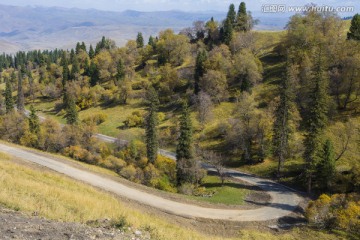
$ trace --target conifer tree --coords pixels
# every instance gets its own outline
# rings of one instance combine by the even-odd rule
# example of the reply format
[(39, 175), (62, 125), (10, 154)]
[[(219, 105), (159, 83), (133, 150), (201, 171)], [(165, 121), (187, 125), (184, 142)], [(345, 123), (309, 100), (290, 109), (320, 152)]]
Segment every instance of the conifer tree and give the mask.
[(235, 24), (236, 20), (236, 15), (235, 6), (234, 4), (230, 4), (229, 9), (227, 14), (227, 18), (225, 19), (229, 20), (229, 22), (233, 25)]
[(360, 40), (360, 15), (358, 14), (357, 14), (352, 18), (350, 28), (348, 33), (347, 34), (347, 39), (358, 40)]
[(149, 106), (148, 113), (145, 120), (146, 140), (147, 153), (147, 157), (150, 163), (154, 164), (157, 158), (158, 148), (158, 139), (157, 126), (158, 122), (157, 115), (158, 104), (159, 102), (157, 94), (154, 88), (150, 87), (147, 93), (148, 97), (150, 100)]
[(221, 32), (222, 36), (222, 42), (228, 45), (229, 45), (233, 37), (233, 25), (230, 19), (228, 18), (227, 18), (224, 23), (224, 25)]
[(119, 59), (119, 61), (117, 67), (117, 73), (116, 75), (117, 81), (121, 81), (124, 80), (125, 76), (125, 67), (122, 59)]
[(246, 10), (246, 4), (243, 2), (241, 2), (239, 8), (237, 16), (236, 29), (240, 31), (246, 31), (250, 30), (248, 21), (250, 20)]
[(273, 132), (274, 134), (273, 138), (274, 154), (278, 159), (278, 163), (277, 176), (280, 177), (288, 150), (288, 142), (291, 131), (289, 124), (290, 117), (291, 113), (290, 110), (294, 100), (294, 95), (292, 89), (292, 84), (294, 83), (293, 76), (291, 72), (291, 67), (288, 59), (287, 66), (287, 70), (286, 74), (282, 79), (280, 87), (280, 102), (275, 112), (275, 120), (273, 128)]
[(5, 81), (6, 81), (5, 95), (5, 99), (6, 113), (10, 113), (14, 111), (14, 101), (12, 95), (12, 87), (10, 82), (7, 78)]
[(152, 46), (154, 49), (155, 45), (155, 41), (153, 37), (154, 36), (150, 36), (148, 41), (148, 45)]
[(177, 166), (177, 181), (178, 185), (185, 183), (192, 183), (194, 180), (194, 176), (193, 172), (195, 167), (195, 161), (193, 158), (192, 125), (189, 110), (186, 101), (183, 106), (182, 114), (180, 120), (180, 135), (178, 139), (178, 143), (176, 151)]
[(319, 157), (322, 147), (322, 137), (324, 129), (327, 123), (328, 103), (328, 78), (324, 66), (325, 64), (323, 59), (321, 47), (320, 48), (316, 61), (314, 69), (314, 73), (313, 82), (315, 86), (312, 89), (310, 95), (310, 100), (306, 117), (305, 128), (306, 132), (304, 142), (305, 149), (304, 154), (304, 158), (306, 162), (306, 171), (307, 191), (310, 193), (312, 190), (313, 181), (313, 177), (316, 171), (316, 167), (319, 162)]
[(78, 122), (78, 113), (76, 108), (77, 108), (74, 97), (68, 94), (68, 99), (69, 105), (67, 109), (66, 110), (66, 116), (67, 124), (74, 125), (76, 125)]
[(328, 139), (325, 143), (323, 147), (323, 151), (322, 153), (320, 162), (317, 168), (318, 168), (318, 177), (317, 181), (319, 182), (321, 188), (326, 188), (329, 190), (331, 180), (333, 179), (335, 172), (335, 158), (333, 146), (332, 142)]
[(89, 55), (90, 59), (93, 59), (95, 55), (95, 52), (92, 45), (90, 45), (89, 51)]
[(40, 123), (39, 118), (36, 113), (36, 111), (33, 105), (31, 105), (30, 108), (29, 122), (29, 129), (31, 133), (38, 134), (40, 131)]
[(70, 77), (73, 81), (74, 80), (76, 79), (76, 75), (80, 72), (80, 69), (78, 61), (76, 57), (77, 56), (75, 56), (72, 63), (72, 67)]
[(24, 95), (22, 83), (22, 75), (20, 70), (18, 73), (18, 85), (17, 102), (17, 110), (22, 113), (23, 113), (25, 108), (24, 103)]
[(197, 95), (200, 91), (201, 90), (199, 84), (200, 80), (203, 76), (205, 72), (205, 62), (207, 59), (207, 55), (205, 50), (201, 51), (199, 51), (197, 56), (196, 61), (195, 71), (194, 78), (195, 82), (194, 83), (194, 93)]
[(91, 86), (95, 86), (99, 81), (99, 71), (95, 63), (93, 62), (91, 62), (89, 71), (90, 77), (91, 78), (90, 81)]
[(143, 36), (141, 32), (138, 32), (136, 40), (137, 46), (137, 48), (143, 48), (144, 46), (144, 40)]

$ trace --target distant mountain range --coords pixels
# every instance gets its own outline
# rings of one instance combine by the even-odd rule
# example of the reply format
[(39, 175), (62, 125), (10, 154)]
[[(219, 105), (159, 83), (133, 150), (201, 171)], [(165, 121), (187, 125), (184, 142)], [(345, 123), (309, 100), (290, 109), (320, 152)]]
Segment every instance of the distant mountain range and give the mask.
[[(72, 9), (53, 7), (20, 7), (0, 5), (0, 52), (13, 53), (20, 50), (46, 49), (63, 48), (71, 48), (75, 46), (76, 42), (81, 41), (94, 44), (100, 40), (103, 35), (115, 40), (118, 46), (122, 46), (130, 39), (135, 39), (137, 33), (142, 32), (146, 38), (150, 35), (156, 35), (162, 30), (169, 28), (179, 31), (184, 28), (191, 26), (194, 21), (199, 20), (207, 21), (212, 17), (220, 21), (225, 18), (226, 13), (218, 12), (188, 12), (174, 11), (142, 12), (130, 10), (119, 12), (102, 11), (91, 9), (87, 10), (79, 9)], [(278, 30), (283, 29), (288, 20), (288, 16), (261, 15), (255, 13), (254, 18), (261, 20), (255, 29), (262, 30)]]

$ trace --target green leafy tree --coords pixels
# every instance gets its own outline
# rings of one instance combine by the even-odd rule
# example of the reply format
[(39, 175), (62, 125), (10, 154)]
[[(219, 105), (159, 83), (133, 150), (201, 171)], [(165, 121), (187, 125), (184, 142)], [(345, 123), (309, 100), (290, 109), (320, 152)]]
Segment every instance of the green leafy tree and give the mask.
[(25, 108), (24, 103), (25, 100), (24, 99), (23, 84), (23, 80), (22, 75), (20, 70), (18, 73), (18, 85), (17, 102), (17, 110), (22, 113), (23, 112)]
[(177, 182), (179, 186), (185, 183), (192, 183), (194, 180), (194, 176), (193, 172), (196, 166), (195, 161), (193, 158), (193, 154), (192, 127), (192, 123), (190, 117), (190, 113), (186, 101), (183, 106), (182, 114), (180, 120), (180, 135), (178, 139), (178, 143), (176, 151), (177, 166)]
[(148, 113), (145, 119), (146, 140), (147, 156), (148, 159), (150, 163), (154, 164), (157, 158), (158, 146), (158, 139), (157, 126), (158, 122), (157, 115), (158, 104), (159, 102), (157, 94), (154, 88), (150, 87), (147, 94), (151, 100), (149, 106)]
[(280, 177), (288, 151), (289, 145), (289, 139), (291, 131), (289, 124), (291, 112), (291, 106), (294, 100), (294, 96), (292, 86), (294, 83), (294, 76), (291, 71), (291, 67), (288, 59), (286, 76), (283, 77), (281, 84), (279, 87), (280, 91), (280, 102), (275, 112), (275, 120), (273, 128), (273, 140), (274, 154), (278, 159), (278, 163), (277, 176)]
[(10, 113), (14, 111), (14, 101), (12, 95), (12, 87), (10, 82), (7, 78), (6, 80), (5, 97), (5, 103), (6, 109), (6, 113)]
[(70, 75), (70, 78), (73, 80), (77, 79), (76, 78), (77, 74), (79, 74), (80, 70), (79, 63), (76, 56), (75, 56), (72, 63), (72, 67)]
[(76, 125), (78, 122), (78, 115), (77, 108), (74, 97), (73, 97), (69, 95), (68, 98), (68, 100), (69, 104), (67, 109), (66, 110), (66, 116), (67, 124), (72, 125)]
[(196, 60), (195, 73), (194, 78), (195, 82), (194, 83), (194, 93), (197, 94), (201, 91), (199, 84), (200, 80), (203, 76), (206, 70), (205, 67), (205, 63), (207, 59), (207, 54), (205, 50), (201, 50), (203, 51), (199, 51)]
[(306, 171), (307, 191), (310, 193), (312, 189), (314, 173), (316, 172), (316, 167), (319, 161), (319, 157), (322, 146), (322, 137), (324, 129), (326, 126), (328, 118), (328, 95), (327, 91), (328, 85), (328, 78), (326, 74), (322, 53), (320, 48), (316, 61), (314, 69), (313, 80), (314, 86), (311, 91), (310, 96), (310, 101), (308, 106), (308, 110), (306, 114), (306, 119), (305, 128), (306, 132), (304, 142), (305, 149), (304, 154), (304, 158), (306, 161)]
[(347, 39), (360, 40), (360, 15), (358, 14), (357, 14), (352, 18), (350, 28), (348, 33), (347, 34)]
[(140, 31), (137, 35), (136, 41), (137, 45), (137, 48), (143, 48), (144, 46), (144, 40), (143, 36), (141, 32)]
[(39, 118), (36, 113), (36, 111), (33, 105), (31, 105), (30, 108), (30, 114), (28, 119), (29, 121), (29, 129), (31, 133), (38, 134), (40, 131), (40, 123)]

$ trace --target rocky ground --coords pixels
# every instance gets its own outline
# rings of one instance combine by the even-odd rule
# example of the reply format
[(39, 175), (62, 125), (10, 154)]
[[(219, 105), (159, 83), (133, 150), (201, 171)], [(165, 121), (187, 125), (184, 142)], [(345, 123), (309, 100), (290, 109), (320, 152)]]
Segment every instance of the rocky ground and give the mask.
[(150, 239), (150, 233), (148, 232), (132, 229), (128, 227), (122, 229), (118, 229), (111, 226), (111, 222), (106, 219), (92, 222), (88, 225), (95, 225), (98, 227), (93, 227), (77, 223), (73, 223), (57, 222), (33, 216), (28, 216), (21, 213), (3, 208), (0, 207), (0, 238), (3, 240), (10, 239), (33, 240), (88, 240), (92, 239), (101, 240), (143, 240)]

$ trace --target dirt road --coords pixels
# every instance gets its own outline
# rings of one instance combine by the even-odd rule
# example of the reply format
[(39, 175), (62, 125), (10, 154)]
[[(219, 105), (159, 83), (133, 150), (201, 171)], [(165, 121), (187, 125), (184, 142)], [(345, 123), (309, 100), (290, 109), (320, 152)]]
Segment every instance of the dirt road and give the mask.
[[(236, 221), (264, 221), (281, 218), (290, 214), (297, 208), (302, 198), (290, 189), (271, 181), (258, 178), (254, 176), (230, 170), (228, 172), (232, 177), (237, 178), (255, 185), (266, 191), (272, 198), (270, 204), (257, 209), (249, 210), (213, 209), (178, 202), (162, 198), (158, 196), (143, 192), (107, 178), (95, 174), (87, 171), (76, 168), (60, 161), (56, 161), (55, 157), (45, 157), (47, 154), (39, 154), (19, 148), (0, 143), (0, 151), (16, 157), (22, 159), (39, 164), (55, 171), (66, 175), (77, 180), (82, 181), (91, 185), (127, 198), (153, 207), (161, 210), (165, 212), (189, 218), (197, 218), (216, 219)], [(209, 165), (205, 167), (210, 169)]]

